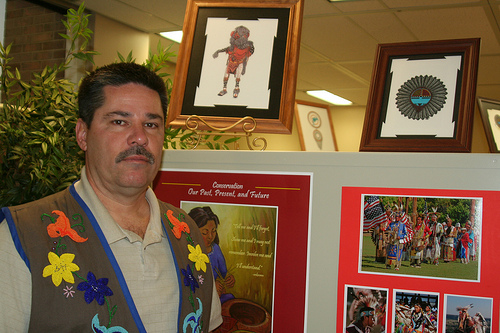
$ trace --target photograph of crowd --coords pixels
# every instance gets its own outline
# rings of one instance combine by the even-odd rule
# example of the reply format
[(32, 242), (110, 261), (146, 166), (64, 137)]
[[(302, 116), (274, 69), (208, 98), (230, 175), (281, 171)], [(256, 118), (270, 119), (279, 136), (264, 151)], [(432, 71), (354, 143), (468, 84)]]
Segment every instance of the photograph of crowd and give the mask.
[(438, 322), (439, 294), (423, 293), (404, 291), (395, 291), (394, 301), (395, 303), (394, 307), (395, 311), (393, 320), (394, 320), (393, 332), (400, 333), (412, 332), (419, 333), (434, 333), (438, 332)]
[(367, 272), (389, 274), (400, 274), (424, 277), (437, 277), (461, 280), (479, 280), (479, 275), (482, 215), (482, 198), (413, 197), (363, 195), (362, 233), (360, 271)]
[(346, 333), (368, 332), (373, 333), (381, 333), (386, 332), (387, 289), (373, 289), (369, 287), (353, 286), (346, 285), (345, 290), (346, 299), (345, 300), (345, 309), (344, 328)]
[(444, 332), (447, 333), (490, 333), (491, 331), (492, 303), (493, 299), (489, 298), (455, 295), (445, 295), (445, 304), (446, 318)]

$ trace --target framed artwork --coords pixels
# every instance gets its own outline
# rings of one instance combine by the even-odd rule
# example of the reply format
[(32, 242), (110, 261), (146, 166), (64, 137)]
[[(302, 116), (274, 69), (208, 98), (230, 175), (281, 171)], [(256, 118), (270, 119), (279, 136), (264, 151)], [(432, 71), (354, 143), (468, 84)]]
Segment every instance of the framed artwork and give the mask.
[(381, 44), (378, 47), (375, 61), (360, 147), (360, 151), (448, 152), (470, 152), (476, 87), (480, 39), (469, 39)]
[[(312, 182), (312, 173), (247, 172), (224, 170), (191, 170), (162, 168), (154, 182), (153, 188), (158, 198), (181, 208), (192, 217), (202, 232), (208, 227), (212, 233), (205, 240), (222, 306), (223, 323), (214, 333), (237, 332), (284, 332), (305, 331), (308, 277), (308, 245)], [(202, 216), (209, 216), (214, 219), (212, 225)]]
[(481, 116), (485, 130), (490, 152), (495, 153), (500, 153), (500, 101), (486, 98), (478, 97), (478, 103), (480, 111)]
[(200, 116), (214, 127), (223, 128), (230, 126), (245, 116), (253, 117), (258, 124), (254, 132), (267, 133), (291, 133), (295, 95), (303, 4), (302, 0), (269, 1), (259, 2), (245, 0), (233, 1), (210, 1), (188, 0), (183, 30), (183, 40), (180, 47), (167, 123), (175, 127), (183, 127), (188, 116), (195, 115)]
[(335, 137), (328, 104), (327, 105), (297, 100), (295, 106), (295, 114), (301, 147), (302, 151), (336, 151), (338, 150)]
[[(468, 312), (473, 319), (478, 332), (498, 332), (499, 292), (496, 274), (490, 272), (495, 269), (496, 256), (487, 251), (498, 243), (496, 235), (491, 228), (495, 226), (494, 219), (499, 215), (498, 202), (500, 192), (487, 190), (465, 190), (430, 188), (378, 187), (357, 187), (343, 186), (342, 190), (339, 265), (337, 307), (337, 332), (357, 318), (355, 311), (365, 305), (375, 309), (375, 313), (387, 312), (388, 317), (375, 317), (372, 326), (374, 332), (377, 325), (384, 325), (387, 332), (423, 331), (420, 313), (425, 313), (428, 319), (424, 328), (430, 332), (457, 332), (460, 323), (459, 314)], [(350, 298), (354, 304), (348, 308)], [(352, 292), (350, 286), (357, 286)]]

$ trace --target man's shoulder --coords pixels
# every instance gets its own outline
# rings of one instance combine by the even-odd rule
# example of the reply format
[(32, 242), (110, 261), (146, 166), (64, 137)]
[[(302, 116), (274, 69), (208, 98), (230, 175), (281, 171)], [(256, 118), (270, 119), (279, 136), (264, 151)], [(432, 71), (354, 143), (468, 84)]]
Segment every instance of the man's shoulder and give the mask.
[(69, 188), (61, 191), (47, 196), (36, 200), (14, 206), (8, 207), (11, 212), (17, 211), (21, 211), (32, 208), (36, 210), (36, 207), (45, 207), (49, 206), (49, 207), (62, 200), (67, 200), (72, 197), (69, 192)]

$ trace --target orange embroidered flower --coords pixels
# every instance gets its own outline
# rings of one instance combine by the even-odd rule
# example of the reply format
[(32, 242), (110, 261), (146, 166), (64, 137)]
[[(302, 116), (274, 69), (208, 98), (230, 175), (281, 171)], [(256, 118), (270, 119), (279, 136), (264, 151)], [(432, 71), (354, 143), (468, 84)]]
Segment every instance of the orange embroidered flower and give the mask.
[(167, 213), (167, 217), (169, 221), (172, 225), (172, 230), (176, 238), (179, 239), (184, 231), (188, 233), (190, 232), (190, 229), (186, 222), (181, 222), (173, 215), (173, 211), (168, 209)]
[(55, 210), (51, 213), (59, 215), (55, 223), (52, 223), (47, 226), (47, 230), (50, 237), (54, 238), (67, 236), (71, 238), (73, 241), (81, 243), (87, 241), (89, 238), (84, 238), (79, 235), (75, 230), (71, 229), (70, 221), (63, 212), (58, 210)]

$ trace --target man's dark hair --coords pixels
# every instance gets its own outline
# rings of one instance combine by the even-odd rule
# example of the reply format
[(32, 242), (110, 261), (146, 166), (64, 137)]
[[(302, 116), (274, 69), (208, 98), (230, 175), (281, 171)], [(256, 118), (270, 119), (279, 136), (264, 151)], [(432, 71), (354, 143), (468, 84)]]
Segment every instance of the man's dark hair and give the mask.
[(89, 129), (95, 112), (95, 111), (104, 104), (105, 99), (103, 87), (112, 86), (118, 87), (130, 83), (135, 83), (143, 85), (157, 92), (160, 98), (164, 119), (166, 119), (168, 100), (165, 83), (158, 75), (144, 66), (133, 63), (114, 63), (97, 69), (82, 80), (79, 90), (78, 100), (79, 112), (79, 116), (86, 124)]

